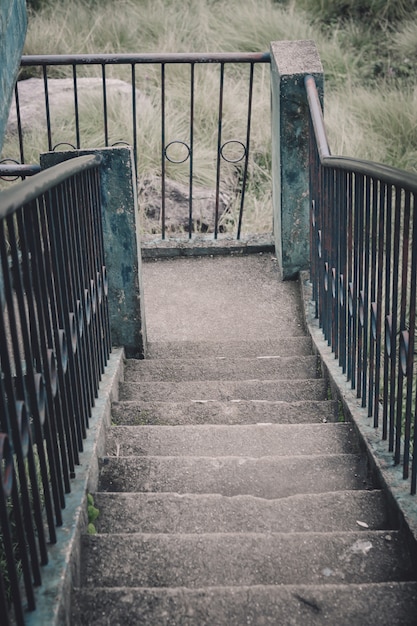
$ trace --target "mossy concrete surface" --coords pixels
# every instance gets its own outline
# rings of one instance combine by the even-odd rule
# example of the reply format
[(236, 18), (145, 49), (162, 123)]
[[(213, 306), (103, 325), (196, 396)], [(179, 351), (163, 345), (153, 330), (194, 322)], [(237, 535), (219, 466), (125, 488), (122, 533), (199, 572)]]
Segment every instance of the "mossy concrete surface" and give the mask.
[(8, 118), (10, 105), (13, 95), (13, 91), (18, 72), (26, 34), (27, 25), (26, 0), (1, 0), (0, 5), (0, 152), (2, 148), (6, 125)]

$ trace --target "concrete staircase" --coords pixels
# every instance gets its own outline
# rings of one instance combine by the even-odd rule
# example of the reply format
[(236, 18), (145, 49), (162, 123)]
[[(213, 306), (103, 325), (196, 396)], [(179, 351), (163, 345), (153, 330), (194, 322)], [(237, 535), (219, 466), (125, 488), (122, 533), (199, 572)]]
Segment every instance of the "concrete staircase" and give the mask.
[(127, 361), (119, 401), (113, 405), (113, 423), (107, 439), (107, 456), (101, 460), (100, 489), (93, 497), (100, 514), (96, 522), (98, 534), (83, 536), (80, 586), (74, 593), (72, 625), (245, 625), (400, 625), (417, 623), (417, 587), (410, 549), (374, 479), (352, 424), (344, 422), (337, 402), (331, 399), (309, 339), (294, 317), (274, 336), (264, 338), (251, 331), (247, 340), (224, 338), (200, 341), (189, 328), (192, 340), (151, 341), (147, 361)]

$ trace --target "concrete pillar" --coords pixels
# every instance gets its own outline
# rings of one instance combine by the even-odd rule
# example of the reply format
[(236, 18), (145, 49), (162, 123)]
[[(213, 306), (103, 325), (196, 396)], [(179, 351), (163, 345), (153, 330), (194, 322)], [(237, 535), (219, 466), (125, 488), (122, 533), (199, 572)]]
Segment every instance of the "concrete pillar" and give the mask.
[(14, 87), (18, 72), (27, 28), (26, 0), (1, 0), (0, 3), (0, 150), (1, 150)]
[(313, 41), (281, 41), (271, 43), (272, 134), (273, 219), (276, 254), (284, 280), (296, 277), (299, 271), (309, 267), (309, 146), (308, 142), (309, 130), (309, 116), (307, 99), (304, 84), (304, 77), (308, 74), (314, 75), (320, 96), (323, 92), (323, 70), (317, 49)]
[(136, 177), (132, 150), (128, 147), (113, 147), (94, 150), (83, 150), (60, 152), (50, 152), (41, 154), (40, 160), (41, 168), (45, 169), (70, 158), (87, 154), (100, 154), (103, 160), (101, 166), (102, 210), (105, 254), (108, 279), (108, 294), (112, 341), (114, 346), (124, 346), (127, 357), (143, 358), (146, 351), (146, 328), (144, 306), (139, 231)]

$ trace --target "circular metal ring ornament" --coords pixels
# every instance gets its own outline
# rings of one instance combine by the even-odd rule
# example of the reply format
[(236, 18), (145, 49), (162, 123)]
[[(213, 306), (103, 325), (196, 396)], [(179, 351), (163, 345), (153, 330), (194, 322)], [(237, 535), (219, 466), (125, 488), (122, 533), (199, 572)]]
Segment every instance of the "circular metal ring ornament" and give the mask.
[(90, 281), (91, 292), (91, 296), (92, 312), (94, 315), (96, 313), (97, 303), (97, 295), (95, 282), (92, 278)]
[[(247, 150), (245, 145), (241, 142), (237, 140), (230, 140), (226, 142), (221, 146), (220, 150), (220, 154), (224, 161), (231, 163), (237, 163), (243, 160), (247, 154)], [(227, 145), (228, 146), (232, 144), (235, 144), (241, 147), (243, 151), (242, 155), (237, 158), (233, 159), (231, 159), (225, 156), (223, 152)]]
[(102, 274), (103, 288), (105, 297), (107, 297), (108, 293), (108, 278), (106, 266), (103, 265), (102, 268)]
[(324, 268), (324, 288), (326, 292), (328, 291), (329, 281), (329, 264), (326, 262), (325, 261)]
[(63, 372), (65, 376), (67, 370), (68, 364), (68, 353), (67, 342), (65, 332), (63, 329), (59, 329), (58, 332), (59, 341), (61, 357), (61, 364), (63, 371)]
[(130, 145), (127, 141), (120, 140), (113, 143), (110, 145), (113, 147), (121, 145), (130, 147), (131, 143)]
[(0, 478), (2, 485), (2, 490), (6, 499), (11, 495), (13, 483), (13, 457), (10, 444), (8, 437), (5, 433), (0, 433)]
[(41, 425), (43, 425), (45, 421), (46, 409), (46, 400), (45, 385), (43, 377), (40, 373), (36, 373), (34, 377), (35, 385), (36, 402), (37, 406), (38, 413)]
[[(22, 165), (18, 160), (12, 159), (9, 158), (7, 159), (0, 160), (0, 164), (5, 164), (11, 163), (17, 165)], [(19, 179), (19, 176), (0, 176), (0, 179), (4, 180), (8, 182), (13, 182)]]
[(336, 269), (334, 268), (333, 267), (331, 271), (332, 281), (331, 279), (332, 287), (332, 297), (335, 298), (336, 296)]
[(344, 307), (344, 275), (342, 274), (340, 274), (339, 279), (339, 298), (340, 306), (343, 307)]
[(392, 344), (392, 318), (391, 314), (386, 316), (385, 325), (385, 338), (386, 352), (389, 358), (390, 356), (391, 358)]
[(50, 381), (51, 389), (52, 396), (55, 397), (57, 392), (57, 373), (56, 360), (54, 352), (52, 349), (48, 349), (47, 354), (48, 365)]
[(59, 147), (64, 146), (68, 146), (70, 149), (75, 150), (76, 150), (76, 147), (72, 144), (68, 142), (61, 142), (57, 144), (52, 148), (52, 151), (54, 151)]
[(318, 257), (321, 258), (322, 256), (322, 235), (321, 230), (318, 230), (317, 233), (317, 247)]
[(364, 291), (362, 290), (359, 295), (359, 319), (361, 327), (365, 326), (364, 325), (365, 314), (364, 299)]
[(75, 354), (77, 350), (77, 326), (76, 317), (74, 313), (70, 311), (69, 316), (70, 333), (72, 352), (73, 350), (73, 354)]
[(400, 363), (402, 372), (405, 377), (407, 376), (408, 368), (408, 364), (409, 342), (409, 331), (405, 330), (401, 332), (400, 345)]
[(25, 405), (23, 401), (16, 401), (16, 412), (18, 428), (20, 439), (23, 457), (26, 458), (28, 453), (29, 447), (29, 424), (28, 417)]
[(100, 306), (102, 302), (103, 288), (102, 283), (102, 279), (101, 272), (97, 272), (97, 287), (98, 299), (98, 303)]
[(372, 336), (375, 341), (376, 341), (377, 337), (377, 316), (378, 310), (377, 303), (372, 301), (371, 306), (371, 324)]
[(78, 323), (78, 327), (80, 339), (82, 338), (84, 329), (84, 320), (83, 309), (82, 304), (80, 300), (77, 300), (76, 305), (76, 312)]
[(84, 295), (85, 307), (85, 311), (86, 321), (87, 325), (89, 325), (91, 321), (91, 300), (90, 293), (88, 289), (85, 289)]
[(348, 286), (348, 302), (349, 314), (352, 318), (353, 314), (353, 300), (354, 302), (353, 293), (353, 284), (351, 281)]
[[(168, 143), (164, 150), (164, 154), (166, 159), (170, 162), (174, 164), (179, 164), (183, 163), (188, 160), (189, 156), (190, 158), (191, 151), (190, 147), (184, 142), (179, 140), (175, 140), (169, 143)], [(186, 149), (186, 156), (182, 159), (173, 159), (168, 156), (168, 148), (176, 144), (183, 145)]]

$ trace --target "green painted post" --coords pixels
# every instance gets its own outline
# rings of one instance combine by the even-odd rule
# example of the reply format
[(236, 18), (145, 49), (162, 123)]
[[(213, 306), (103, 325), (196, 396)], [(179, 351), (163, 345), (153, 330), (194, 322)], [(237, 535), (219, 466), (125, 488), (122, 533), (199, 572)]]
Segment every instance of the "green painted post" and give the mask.
[(323, 69), (317, 49), (313, 41), (281, 41), (271, 43), (272, 134), (273, 219), (276, 253), (283, 279), (294, 279), (300, 270), (308, 269), (309, 263), (309, 149), (308, 145), (309, 119), (307, 99), (304, 84), (304, 77), (308, 74), (314, 75), (320, 95), (323, 95)]
[(124, 346), (126, 355), (131, 358), (143, 358), (146, 352), (146, 333), (141, 266), (136, 177), (132, 149), (127, 147), (114, 147), (95, 150), (84, 150), (60, 152), (50, 152), (41, 154), (40, 160), (41, 168), (45, 169), (70, 158), (86, 154), (100, 154), (103, 160), (101, 165), (102, 209), (105, 255), (109, 287), (108, 292), (112, 342), (116, 346)]
[(12, 99), (14, 86), (18, 73), (27, 27), (26, 0), (1, 0), (0, 3), (0, 151), (3, 144), (4, 135), (8, 118), (10, 105)]

